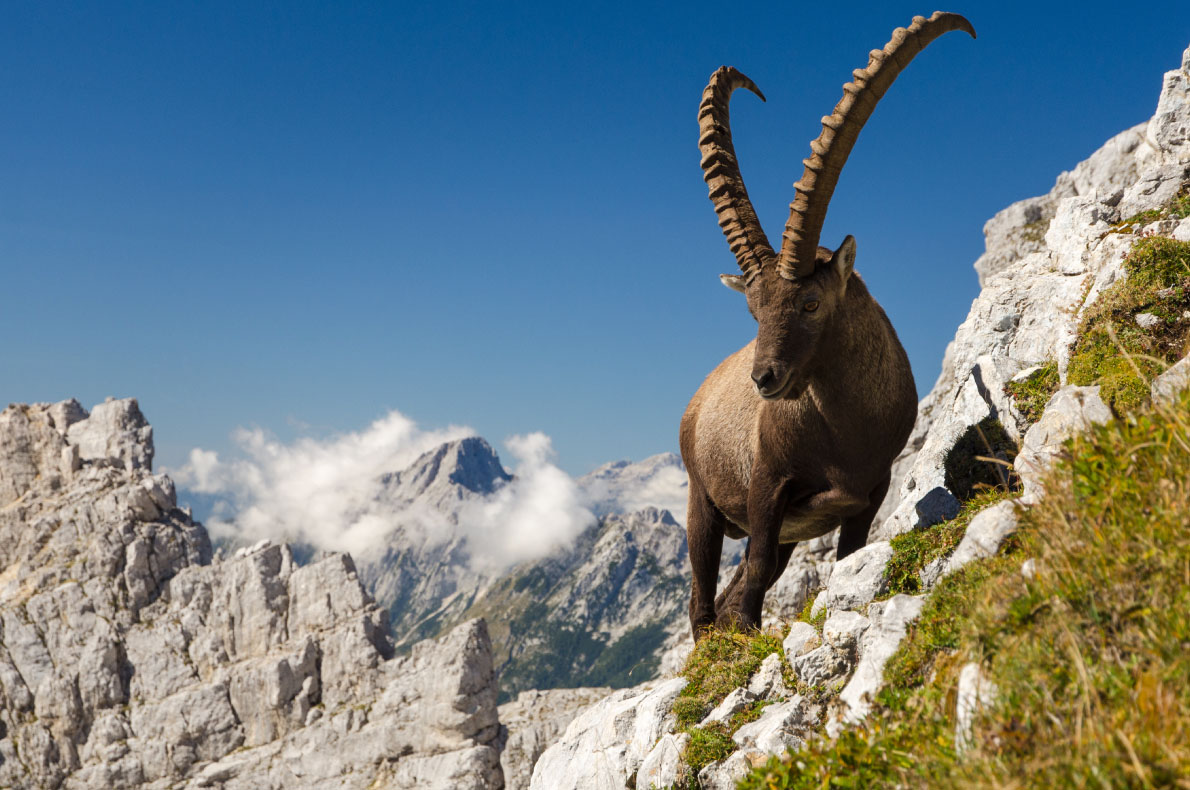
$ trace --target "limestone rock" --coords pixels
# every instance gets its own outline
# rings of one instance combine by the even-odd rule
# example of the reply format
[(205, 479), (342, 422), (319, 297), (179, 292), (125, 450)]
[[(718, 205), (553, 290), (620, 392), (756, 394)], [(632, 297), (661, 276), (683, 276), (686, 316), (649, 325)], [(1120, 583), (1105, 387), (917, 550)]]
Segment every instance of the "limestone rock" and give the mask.
[(1190, 357), (1184, 357), (1156, 378), (1153, 382), (1151, 388), (1151, 396), (1154, 404), (1165, 404), (1172, 403), (1184, 389), (1190, 386)]
[(734, 741), (741, 749), (758, 751), (769, 754), (780, 753), (787, 748), (797, 749), (803, 743), (804, 735), (818, 722), (818, 709), (799, 695), (787, 701), (766, 707), (758, 719), (739, 728), (733, 736)]
[(850, 680), (840, 694), (840, 698), (847, 707), (846, 719), (854, 723), (866, 716), (871, 706), (871, 698), (880, 686), (884, 665), (896, 650), (904, 636), (908, 625), (919, 615), (924, 602), (924, 596), (912, 596), (899, 594), (887, 600), (871, 604), (867, 613), (872, 625), (865, 631), (860, 644), (860, 660)]
[(863, 607), (885, 590), (885, 568), (894, 551), (888, 542), (882, 541), (869, 544), (836, 563), (827, 585), (825, 605), (829, 613), (845, 609), (857, 609)]
[(562, 733), (580, 711), (611, 693), (609, 688), (580, 688), (574, 689), (533, 690), (521, 692), (514, 701), (500, 705), (498, 710), (499, 720), (506, 733), (505, 744), (500, 756), (507, 790), (523, 790), (528, 787), (534, 766), (540, 756)]
[(65, 436), (71, 444), (79, 447), (79, 455), (82, 460), (103, 464), (116, 464), (130, 471), (134, 469), (150, 469), (154, 451), (152, 440), (152, 429), (140, 411), (136, 400), (131, 398), (119, 400), (110, 399), (94, 407), (87, 418), (71, 422)]
[(829, 645), (823, 645), (800, 655), (790, 658), (789, 662), (794, 675), (802, 682), (812, 686), (821, 685), (832, 679), (840, 676), (847, 671), (849, 667), (847, 655), (836, 650)]
[(637, 773), (635, 787), (639, 790), (662, 790), (678, 786), (685, 777), (687, 767), (681, 756), (690, 739), (689, 734), (683, 733), (678, 735), (668, 734), (663, 736), (645, 758)]
[(925, 588), (931, 587), (941, 579), (961, 568), (973, 560), (991, 557), (996, 555), (1005, 539), (1015, 531), (1017, 524), (1017, 507), (1014, 502), (1004, 501), (985, 509), (976, 515), (968, 525), (963, 538), (950, 556), (939, 558), (926, 566), (919, 574)]
[(1014, 465), (1015, 470), (1024, 485), (1024, 502), (1034, 502), (1042, 491), (1041, 478), (1062, 450), (1063, 442), (1074, 434), (1085, 430), (1094, 424), (1106, 422), (1112, 418), (1111, 411), (1099, 396), (1099, 386), (1082, 387), (1070, 385), (1060, 389), (1050, 398), (1041, 417), (1028, 431)]
[(1163, 161), (1190, 162), (1190, 47), (1183, 54), (1180, 68), (1166, 73), (1156, 112), (1146, 127), (1146, 138), (1159, 153)]
[(769, 755), (763, 752), (755, 750), (739, 750), (734, 752), (722, 761), (718, 761), (708, 764), (699, 773), (698, 777), (700, 790), (735, 790), (738, 782), (742, 778), (755, 767), (767, 761)]
[(817, 630), (810, 624), (800, 621), (796, 621), (791, 624), (788, 632), (783, 641), (783, 650), (788, 660), (800, 655), (818, 646), (821, 642)]
[(705, 716), (703, 720), (698, 723), (701, 728), (716, 723), (726, 725), (733, 716), (748, 705), (756, 700), (757, 696), (749, 687), (739, 687), (728, 693), (722, 701)]
[(958, 683), (955, 720), (955, 748), (960, 753), (966, 751), (973, 744), (973, 732), (975, 720), (981, 710), (993, 704), (998, 694), (997, 687), (984, 673), (979, 663), (971, 662), (964, 665), (960, 671)]
[(536, 790), (622, 790), (628, 780), (639, 768), (660, 737), (673, 726), (672, 704), (688, 681), (681, 677), (615, 692), (581, 712), (569, 725), (561, 738), (541, 755), (533, 771), (530, 787)]
[(948, 561), (948, 572), (952, 572), (973, 560), (995, 556), (1003, 542), (1017, 528), (1016, 506), (1009, 500), (985, 509), (975, 516), (968, 525), (962, 540)]
[(792, 695), (784, 682), (782, 674), (782, 662), (779, 654), (773, 653), (766, 657), (749, 681), (747, 689), (750, 694), (757, 698), (764, 699), (784, 699)]
[(823, 639), (834, 649), (846, 652), (854, 652), (860, 638), (870, 625), (869, 619), (854, 611), (842, 611), (834, 614), (827, 619), (823, 626)]

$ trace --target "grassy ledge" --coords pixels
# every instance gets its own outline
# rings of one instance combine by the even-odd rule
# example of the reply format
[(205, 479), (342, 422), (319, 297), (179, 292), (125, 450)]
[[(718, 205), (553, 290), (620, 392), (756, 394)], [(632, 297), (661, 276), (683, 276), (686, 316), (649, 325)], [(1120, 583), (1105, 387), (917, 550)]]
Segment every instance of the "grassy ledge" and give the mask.
[(881, 599), (901, 593), (918, 594), (922, 592), (920, 571), (930, 563), (952, 553), (964, 536), (967, 526), (977, 513), (994, 504), (1010, 497), (1014, 492), (1002, 488), (998, 489), (984, 489), (964, 503), (958, 517), (923, 529), (912, 531), (895, 537), (890, 541), (893, 552), (885, 573), (888, 589)]
[(697, 772), (706, 765), (727, 756), (737, 748), (731, 737), (739, 727), (756, 719), (767, 702), (761, 701), (754, 702), (733, 716), (727, 725), (714, 724), (704, 727), (697, 726), (733, 689), (745, 685), (767, 656), (776, 653), (783, 656), (781, 631), (773, 630), (751, 633), (712, 630), (700, 639), (680, 673), (689, 681), (674, 703), (673, 711), (677, 719), (677, 731), (688, 733), (691, 739), (684, 752), (684, 759), (690, 769), (690, 787), (697, 788)]
[(1127, 276), (1108, 288), (1086, 312), (1080, 324), (1068, 367), (1068, 382), (1080, 385), (1099, 384), (1101, 397), (1118, 414), (1124, 414), (1146, 403), (1149, 396), (1149, 382), (1169, 364), (1185, 355), (1190, 339), (1190, 243), (1151, 235), (1138, 240), (1123, 262)]

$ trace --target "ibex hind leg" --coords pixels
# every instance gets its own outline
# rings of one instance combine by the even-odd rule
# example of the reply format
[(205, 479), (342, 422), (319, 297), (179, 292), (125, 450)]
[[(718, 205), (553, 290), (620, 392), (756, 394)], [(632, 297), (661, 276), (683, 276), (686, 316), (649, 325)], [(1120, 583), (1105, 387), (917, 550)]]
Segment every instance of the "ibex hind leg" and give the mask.
[(689, 613), (693, 636), (697, 642), (704, 630), (714, 625), (716, 616), (715, 595), (726, 519), (712, 503), (701, 486), (692, 477), (690, 481), (687, 516), (688, 553), (692, 569), (692, 586)]
[[(716, 626), (722, 628), (729, 628), (738, 624), (737, 615), (741, 607), (742, 580), (747, 561), (746, 550), (745, 554), (728, 584), (715, 600)], [(796, 543), (789, 543), (779, 545), (776, 567), (765, 588), (766, 593), (773, 587), (788, 565)]]
[(886, 475), (882, 481), (874, 488), (869, 497), (869, 504), (860, 512), (854, 515), (843, 518), (838, 541), (836, 559), (840, 560), (866, 545), (872, 522), (884, 499), (890, 484), (890, 476)]

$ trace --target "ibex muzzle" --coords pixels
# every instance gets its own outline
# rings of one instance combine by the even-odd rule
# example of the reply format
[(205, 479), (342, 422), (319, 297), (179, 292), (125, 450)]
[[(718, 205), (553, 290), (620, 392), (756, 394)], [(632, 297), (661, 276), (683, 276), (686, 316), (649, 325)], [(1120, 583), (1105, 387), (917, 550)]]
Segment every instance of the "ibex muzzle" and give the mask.
[[(694, 396), (681, 422), (680, 444), (689, 475), (688, 541), (693, 574), (690, 616), (696, 638), (709, 625), (758, 627), (764, 595), (784, 570), (796, 542), (818, 537), (841, 525), (837, 554), (841, 558), (865, 544), (872, 520), (888, 488), (890, 465), (907, 440), (916, 415), (916, 393), (908, 359), (889, 321), (854, 270), (857, 243), (848, 235), (835, 251), (817, 245), (826, 211), (844, 164), (864, 123), (902, 69), (930, 42), (952, 29), (976, 34), (968, 21), (960, 15), (936, 12), (928, 19), (916, 16), (908, 29), (898, 28), (885, 48), (870, 53), (868, 67), (855, 71), (832, 115), (826, 116), (795, 192), (779, 255), (770, 247), (744, 186), (731, 137), (727, 104), (734, 89), (743, 87), (765, 99), (753, 82), (731, 67), (722, 67), (712, 75), (699, 108), (701, 163), (719, 222), (742, 273), (720, 276), (724, 284), (744, 294), (758, 326), (757, 338), (716, 367)], [(723, 594), (714, 595), (723, 535), (749, 538), (746, 556)]]

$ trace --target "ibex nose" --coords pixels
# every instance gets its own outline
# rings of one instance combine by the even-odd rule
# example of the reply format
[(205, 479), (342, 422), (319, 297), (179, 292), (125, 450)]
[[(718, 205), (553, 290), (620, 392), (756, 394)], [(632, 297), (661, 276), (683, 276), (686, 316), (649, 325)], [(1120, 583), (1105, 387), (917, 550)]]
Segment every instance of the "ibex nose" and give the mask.
[(769, 388), (775, 383), (776, 378), (775, 374), (771, 368), (765, 368), (761, 373), (753, 372), (751, 377), (760, 393), (766, 393)]

